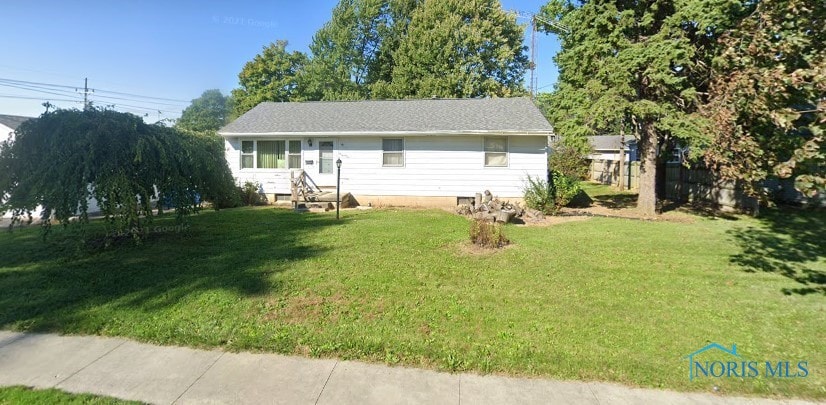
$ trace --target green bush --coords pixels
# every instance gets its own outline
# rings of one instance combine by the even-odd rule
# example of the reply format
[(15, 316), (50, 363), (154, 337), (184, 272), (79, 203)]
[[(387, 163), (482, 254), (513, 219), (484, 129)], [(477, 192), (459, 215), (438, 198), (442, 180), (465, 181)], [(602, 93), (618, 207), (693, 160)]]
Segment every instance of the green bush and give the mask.
[(504, 236), (503, 225), (480, 219), (476, 219), (470, 223), (470, 229), (469, 233), (471, 242), (482, 247), (489, 248), (501, 248), (509, 243), (508, 239)]
[(551, 176), (552, 180), (551, 183), (539, 178), (528, 177), (523, 196), (525, 203), (529, 208), (541, 211), (546, 214), (554, 214), (562, 208), (570, 203), (582, 190), (578, 179), (572, 177), (566, 176), (560, 172), (553, 172)]
[(525, 203), (528, 208), (535, 209), (547, 214), (550, 214), (554, 212), (555, 196), (555, 191), (552, 184), (538, 177), (535, 179), (528, 175), (526, 186), (524, 190), (523, 198)]
[(251, 181), (246, 181), (242, 186), (238, 187), (238, 191), (242, 204), (247, 206), (262, 205), (266, 204), (266, 199), (259, 191), (261, 187), (260, 183)]
[(582, 189), (578, 179), (572, 177), (566, 176), (559, 172), (553, 172), (552, 174), (553, 186), (555, 190), (555, 194), (554, 203), (556, 210), (568, 205), (576, 196), (582, 192)]
[(234, 194), (229, 195), (222, 197), (214, 198), (211, 202), (213, 207), (217, 209), (221, 209), (232, 208), (238, 207), (242, 205), (241, 194), (239, 191)]
[(588, 178), (589, 166), (589, 162), (586, 158), (586, 154), (576, 148), (557, 143), (553, 148), (549, 156), (549, 169), (553, 172), (561, 172), (565, 177), (582, 180)]

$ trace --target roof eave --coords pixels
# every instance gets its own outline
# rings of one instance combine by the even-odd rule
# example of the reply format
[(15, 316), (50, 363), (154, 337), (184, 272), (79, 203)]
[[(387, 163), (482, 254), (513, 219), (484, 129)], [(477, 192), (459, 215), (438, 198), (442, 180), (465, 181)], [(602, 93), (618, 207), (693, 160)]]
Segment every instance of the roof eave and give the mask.
[(553, 130), (543, 130), (538, 129), (534, 130), (449, 130), (427, 131), (338, 131), (334, 132), (322, 131), (285, 132), (281, 131), (269, 132), (241, 132), (219, 131), (218, 134), (225, 137), (277, 136), (305, 137), (310, 136), (322, 137), (353, 136), (403, 136), (408, 135), (427, 136), (450, 135), (498, 135), (521, 136), (545, 136), (554, 135)]

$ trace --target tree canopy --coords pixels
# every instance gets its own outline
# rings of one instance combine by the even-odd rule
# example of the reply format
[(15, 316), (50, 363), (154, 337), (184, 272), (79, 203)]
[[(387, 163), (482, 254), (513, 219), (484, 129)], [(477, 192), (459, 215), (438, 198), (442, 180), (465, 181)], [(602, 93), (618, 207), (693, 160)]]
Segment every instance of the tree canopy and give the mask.
[(423, 98), (432, 96), (464, 98), (468, 97), (491, 96), (507, 97), (526, 94), (523, 84), (524, 75), (530, 64), (523, 44), (524, 28), (516, 23), (516, 17), (503, 11), (499, 0), (486, 0), (471, 2), (460, 0), (431, 0), (422, 3), (413, 13), (406, 35), (395, 53), (391, 79), (382, 95), (398, 98)]
[(217, 89), (205, 90), (200, 97), (193, 100), (190, 106), (183, 110), (181, 117), (175, 124), (176, 128), (193, 131), (204, 132), (212, 132), (216, 131), (229, 122), (232, 115), (232, 98), (224, 95)]
[(144, 234), (145, 224), (153, 218), (153, 200), (163, 196), (170, 201), (179, 219), (199, 210), (199, 199), (212, 200), (220, 205), (237, 197), (231, 173), (223, 157), (223, 145), (217, 138), (158, 125), (148, 125), (139, 117), (131, 114), (93, 108), (88, 110), (56, 110), (27, 121), (17, 127), (15, 139), (0, 143), (0, 195), (4, 196), (0, 211), (11, 211), (17, 220), (41, 205), (44, 229), (49, 229), (52, 218), (67, 226), (72, 218), (77, 217), (76, 223), (82, 225), (88, 222), (88, 204), (91, 198), (96, 199), (107, 224), (109, 235), (126, 233), (139, 238)]
[(239, 76), (242, 88), (233, 92), (236, 102), (236, 111), (242, 113), (261, 101), (336, 100), (425, 97), (436, 95), (444, 97), (509, 96), (525, 94), (523, 79), (529, 64), (523, 44), (523, 28), (515, 23), (515, 17), (503, 11), (498, 0), (481, 0), (474, 3), (457, 0), (340, 0), (333, 10), (331, 19), (316, 33), (310, 46), (311, 57), (301, 57), (296, 53), (289, 54), (280, 46), (272, 46), (248, 64)]
[(406, 32), (412, 14), (420, 0), (342, 0), (333, 9), (331, 19), (314, 35), (310, 48), (312, 60), (306, 69), (307, 98), (330, 100), (371, 98), (374, 84), (381, 81), (390, 81), (390, 76), (394, 63), (394, 53)]
[(654, 215), (656, 207), (657, 162), (677, 140), (682, 145), (705, 145), (708, 141), (707, 121), (698, 113), (711, 76), (710, 65), (717, 49), (714, 45), (722, 33), (731, 28), (747, 10), (737, 0), (681, 0), (581, 1), (553, 0), (542, 8), (542, 15), (569, 28), (563, 31), (558, 25), (540, 25), (544, 30), (558, 34), (563, 48), (554, 58), (560, 71), (558, 84), (551, 102), (553, 112), (551, 118), (557, 130), (564, 136), (577, 136), (626, 128), (638, 139), (641, 160), (639, 208), (643, 214)]
[(749, 192), (762, 197), (759, 182), (774, 174), (784, 177), (796, 176), (798, 189), (811, 196), (826, 189), (826, 145), (823, 138), (826, 121), (826, 8), (821, 0), (773, 0), (759, 2), (754, 13), (743, 19), (720, 39), (721, 54), (714, 61), (714, 77), (710, 90), (710, 99), (703, 112), (713, 121), (713, 140), (706, 149), (705, 162), (725, 179), (741, 180)]
[(289, 52), (285, 49), (288, 45), (287, 41), (280, 40), (264, 48), (261, 54), (256, 55), (252, 61), (246, 63), (239, 75), (239, 81), (240, 87), (232, 91), (235, 114), (239, 116), (264, 101), (293, 101), (306, 99), (306, 95), (299, 87), (299, 74), (309, 61), (307, 55), (298, 51)]

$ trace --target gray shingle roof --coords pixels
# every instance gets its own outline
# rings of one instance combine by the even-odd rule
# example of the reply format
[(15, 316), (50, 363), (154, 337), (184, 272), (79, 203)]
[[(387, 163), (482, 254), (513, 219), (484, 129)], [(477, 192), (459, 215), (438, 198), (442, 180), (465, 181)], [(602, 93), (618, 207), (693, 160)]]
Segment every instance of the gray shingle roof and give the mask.
[[(621, 135), (601, 135), (599, 136), (593, 136), (589, 137), (589, 141), (594, 150), (619, 150), (621, 143)], [(626, 144), (626, 148), (636, 143), (636, 141), (633, 136), (626, 136), (625, 139)]]
[(292, 102), (288, 103), (266, 102), (260, 104), (220, 130), (223, 135), (241, 134), (296, 133), (333, 133), (338, 134), (357, 133), (408, 132), (414, 133), (465, 132), (537, 132), (546, 133), (552, 131), (552, 127), (530, 98), (458, 99), (388, 100), (313, 102)]
[(27, 117), (11, 115), (4, 115), (0, 114), (0, 123), (12, 129), (12, 130), (16, 130), (18, 126), (27, 120), (31, 119), (31, 117)]

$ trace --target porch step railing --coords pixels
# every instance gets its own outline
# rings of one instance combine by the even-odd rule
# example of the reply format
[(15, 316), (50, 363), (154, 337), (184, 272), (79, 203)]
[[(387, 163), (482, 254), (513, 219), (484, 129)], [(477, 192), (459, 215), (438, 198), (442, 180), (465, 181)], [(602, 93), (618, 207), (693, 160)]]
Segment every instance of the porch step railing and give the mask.
[(316, 202), (328, 200), (330, 192), (322, 190), (305, 171), (301, 170), (291, 171), (291, 200), (295, 206), (299, 201), (308, 202)]

